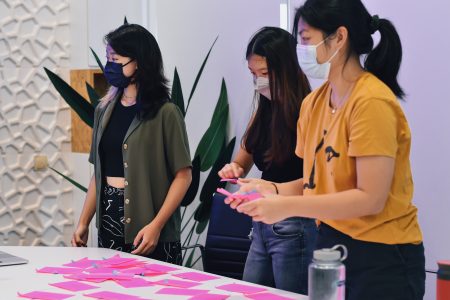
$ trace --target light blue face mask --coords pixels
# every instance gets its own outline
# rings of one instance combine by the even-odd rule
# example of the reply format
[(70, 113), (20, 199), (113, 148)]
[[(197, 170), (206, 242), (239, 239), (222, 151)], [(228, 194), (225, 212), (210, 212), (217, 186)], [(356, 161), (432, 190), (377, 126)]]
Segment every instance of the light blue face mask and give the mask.
[(271, 100), (270, 83), (268, 78), (264, 77), (257, 77), (254, 81), (254, 86), (255, 90), (268, 99)]
[(301, 68), (307, 77), (317, 79), (328, 79), (329, 74), (331, 66), (331, 60), (336, 56), (340, 49), (336, 50), (336, 51), (325, 63), (319, 64), (317, 60), (317, 49), (320, 45), (324, 43), (327, 38), (326, 38), (317, 45), (305, 45), (297, 44), (297, 51), (298, 61)]

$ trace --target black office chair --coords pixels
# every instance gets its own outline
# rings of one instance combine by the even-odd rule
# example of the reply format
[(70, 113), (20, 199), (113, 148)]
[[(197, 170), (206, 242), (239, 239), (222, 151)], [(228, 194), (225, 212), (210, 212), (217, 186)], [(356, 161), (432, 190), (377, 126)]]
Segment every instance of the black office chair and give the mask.
[(224, 203), (225, 196), (217, 193), (213, 197), (209, 225), (205, 245), (195, 245), (183, 247), (183, 250), (195, 248), (199, 248), (201, 252), (204, 271), (215, 274), (241, 280), (247, 256), (251, 242), (248, 236), (252, 226), (251, 218), (246, 215), (237, 212)]

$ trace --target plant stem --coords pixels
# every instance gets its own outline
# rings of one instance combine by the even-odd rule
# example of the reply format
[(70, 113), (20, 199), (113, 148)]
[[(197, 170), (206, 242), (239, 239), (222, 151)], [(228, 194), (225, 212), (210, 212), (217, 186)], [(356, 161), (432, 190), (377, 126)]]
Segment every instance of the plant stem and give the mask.
[(185, 247), (189, 242), (190, 244), (191, 239), (195, 229), (195, 227), (197, 223), (197, 221), (195, 221), (194, 224), (191, 229), (187, 237), (182, 246)]
[(181, 232), (184, 232), (185, 229), (194, 216), (195, 215), (195, 211), (186, 222), (182, 229), (181, 228)]

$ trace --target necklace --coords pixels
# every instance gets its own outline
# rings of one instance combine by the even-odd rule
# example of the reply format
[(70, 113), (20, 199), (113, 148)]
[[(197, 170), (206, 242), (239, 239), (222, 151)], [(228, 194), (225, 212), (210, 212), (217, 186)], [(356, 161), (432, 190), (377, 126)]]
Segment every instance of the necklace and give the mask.
[(123, 98), (128, 99), (133, 99), (136, 97), (134, 96), (129, 96), (124, 93), (123, 94)]
[[(351, 84), (347, 89), (344, 95), (337, 101), (336, 100), (333, 96), (333, 90), (331, 91), (330, 96), (330, 100), (331, 114), (333, 114), (334, 115), (337, 111), (347, 99), (349, 97), (350, 93), (351, 92), (354, 85), (355, 84)], [(337, 104), (333, 106), (332, 102), (333, 104), (332, 98), (333, 98), (335, 99), (335, 103), (337, 103)]]
[(122, 97), (121, 102), (124, 106), (131, 106), (135, 104), (136, 102), (137, 101), (133, 98), (129, 98), (133, 100), (126, 100), (126, 98)]
[(127, 96), (124, 92), (122, 95), (121, 101), (124, 106), (130, 106), (135, 104), (136, 102), (136, 97), (134, 96)]

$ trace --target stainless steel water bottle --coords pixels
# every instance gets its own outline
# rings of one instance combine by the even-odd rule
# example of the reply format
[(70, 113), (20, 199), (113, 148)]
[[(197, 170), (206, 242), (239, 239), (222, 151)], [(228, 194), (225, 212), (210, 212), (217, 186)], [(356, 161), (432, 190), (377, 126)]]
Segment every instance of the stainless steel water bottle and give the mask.
[[(313, 251), (313, 260), (309, 267), (308, 273), (309, 285), (308, 291), (310, 300), (345, 300), (345, 267), (343, 263), (347, 256), (347, 248), (343, 245), (337, 245), (331, 248), (327, 248)], [(340, 251), (337, 249), (342, 248), (342, 256)]]

